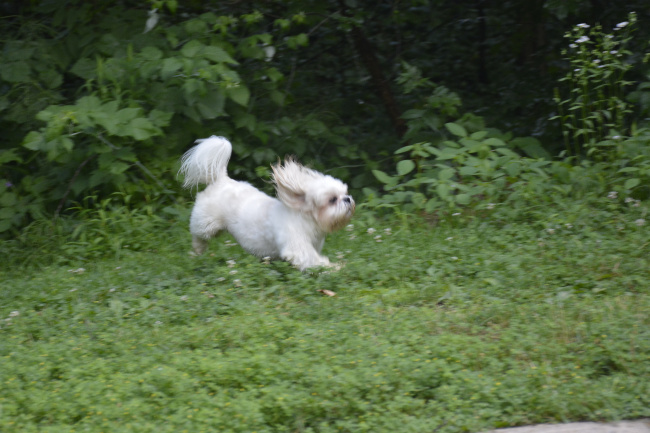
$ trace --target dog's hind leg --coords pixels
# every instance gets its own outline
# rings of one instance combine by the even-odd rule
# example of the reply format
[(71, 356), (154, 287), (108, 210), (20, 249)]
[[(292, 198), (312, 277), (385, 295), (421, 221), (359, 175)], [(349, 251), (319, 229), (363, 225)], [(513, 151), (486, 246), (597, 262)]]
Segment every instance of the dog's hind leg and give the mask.
[(208, 219), (204, 217), (199, 217), (197, 213), (193, 212), (190, 221), (190, 232), (192, 235), (192, 247), (195, 254), (200, 255), (207, 249), (209, 239), (217, 236), (224, 227), (217, 219)]
[(197, 236), (193, 236), (192, 239), (192, 246), (193, 250), (196, 255), (201, 255), (206, 249), (208, 245), (208, 241), (207, 240)]

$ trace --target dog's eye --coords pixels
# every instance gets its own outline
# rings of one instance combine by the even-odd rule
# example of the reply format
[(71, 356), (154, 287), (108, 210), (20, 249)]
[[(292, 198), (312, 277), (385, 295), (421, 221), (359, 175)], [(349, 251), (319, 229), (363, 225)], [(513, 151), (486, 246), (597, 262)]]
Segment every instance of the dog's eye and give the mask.
[(335, 204), (337, 202), (338, 198), (336, 197), (332, 197), (329, 201), (330, 204)]

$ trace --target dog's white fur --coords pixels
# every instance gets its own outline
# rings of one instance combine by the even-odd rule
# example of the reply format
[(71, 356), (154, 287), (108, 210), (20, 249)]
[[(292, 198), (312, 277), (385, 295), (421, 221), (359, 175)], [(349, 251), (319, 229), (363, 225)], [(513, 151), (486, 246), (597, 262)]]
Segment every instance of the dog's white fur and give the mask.
[(183, 155), (180, 173), (184, 175), (184, 187), (189, 188), (207, 183), (206, 189), (198, 194), (190, 219), (193, 250), (201, 255), (207, 247), (207, 241), (223, 230), (228, 231), (246, 251), (260, 258), (267, 257), (286, 260), (301, 270), (319, 266), (332, 266), (328, 258), (320, 254), (327, 234), (345, 226), (354, 213), (355, 203), (343, 182), (330, 176), (305, 167), (290, 159), (272, 166), (273, 179), (278, 199), (268, 196), (248, 183), (231, 179), (227, 173), (227, 166), (232, 150), (231, 142), (222, 137), (213, 136), (206, 139), (196, 140), (198, 144)]

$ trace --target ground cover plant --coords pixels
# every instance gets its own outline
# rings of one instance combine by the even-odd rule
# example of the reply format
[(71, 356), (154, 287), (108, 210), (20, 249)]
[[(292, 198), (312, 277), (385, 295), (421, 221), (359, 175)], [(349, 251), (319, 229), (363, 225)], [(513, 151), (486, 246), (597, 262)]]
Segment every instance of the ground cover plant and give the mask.
[[(648, 280), (650, 239), (643, 221), (648, 205), (612, 193), (587, 213), (580, 203), (567, 203), (564, 209), (548, 207), (526, 222), (504, 222), (495, 207), (490, 215), (458, 214), (434, 227), (415, 219), (382, 219), (362, 209), (353, 225), (329, 239), (325, 253), (346, 264), (340, 271), (303, 274), (283, 263), (264, 263), (248, 255), (227, 236), (212, 241), (208, 255), (189, 256), (190, 242), (186, 227), (187, 212), (179, 208), (177, 219), (125, 218), (122, 210), (100, 209), (87, 215), (77, 229), (76, 241), (57, 234), (38, 260), (3, 243), (3, 255), (32, 259), (3, 272), (0, 308), (0, 430), (28, 432), (182, 432), (371, 432), (473, 431), (531, 423), (632, 418), (650, 416), (650, 344)], [(112, 226), (99, 250), (79, 248), (80, 232), (101, 234), (97, 227)], [(337, 296), (327, 297), (318, 290), (332, 290)]]

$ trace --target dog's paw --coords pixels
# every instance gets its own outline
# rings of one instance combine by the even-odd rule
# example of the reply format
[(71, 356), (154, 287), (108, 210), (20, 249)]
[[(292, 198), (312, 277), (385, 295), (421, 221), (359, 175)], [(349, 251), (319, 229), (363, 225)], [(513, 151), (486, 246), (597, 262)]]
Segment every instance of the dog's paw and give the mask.
[(337, 271), (341, 270), (344, 266), (345, 264), (342, 262), (333, 262), (331, 263), (330, 263), (326, 266), (332, 271)]

